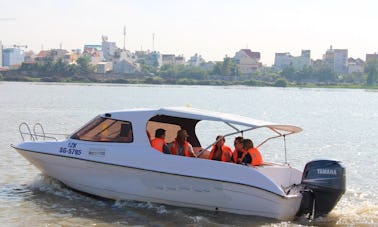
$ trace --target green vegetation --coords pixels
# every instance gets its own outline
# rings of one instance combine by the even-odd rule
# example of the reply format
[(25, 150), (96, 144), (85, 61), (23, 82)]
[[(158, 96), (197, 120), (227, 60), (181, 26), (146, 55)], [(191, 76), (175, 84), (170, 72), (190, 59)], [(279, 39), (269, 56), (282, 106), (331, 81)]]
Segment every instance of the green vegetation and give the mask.
[(172, 84), (195, 85), (234, 85), (257, 86), (294, 87), (354, 88), (377, 89), (378, 71), (378, 61), (370, 61), (365, 68), (365, 73), (344, 75), (335, 73), (332, 69), (320, 62), (318, 62), (311, 67), (305, 67), (300, 70), (296, 70), (292, 67), (287, 67), (280, 71), (277, 71), (271, 68), (267, 68), (248, 75), (242, 75), (235, 62), (230, 57), (225, 57), (222, 62), (218, 62), (210, 67), (203, 65), (198, 67), (179, 65), (164, 65), (159, 68), (153, 65), (148, 65), (143, 61), (140, 62), (142, 72), (131, 74), (115, 74), (111, 73), (103, 74), (96, 74), (94, 67), (90, 65), (90, 59), (86, 57), (81, 57), (77, 59), (76, 64), (69, 64), (62, 59), (55, 60), (51, 57), (41, 62), (32, 63), (23, 63), (19, 69), (7, 71), (0, 75), (0, 80), (15, 81), (22, 81), (63, 82), (80, 82), (85, 83), (89, 82), (139, 84)]
[(94, 72), (94, 68), (90, 64), (90, 59), (86, 57), (81, 57), (77, 59), (77, 64), (69, 64), (62, 59), (59, 59), (55, 61), (51, 58), (47, 58), (47, 60), (40, 62), (32, 63), (34, 64), (28, 63), (23, 63), (19, 69), (17, 70), (20, 75), (29, 74), (30, 77), (35, 78), (40, 78), (41, 80), (45, 80), (50, 81), (48, 80), (56, 81), (69, 79), (69, 81), (72, 77), (79, 76), (83, 76), (91, 74)]

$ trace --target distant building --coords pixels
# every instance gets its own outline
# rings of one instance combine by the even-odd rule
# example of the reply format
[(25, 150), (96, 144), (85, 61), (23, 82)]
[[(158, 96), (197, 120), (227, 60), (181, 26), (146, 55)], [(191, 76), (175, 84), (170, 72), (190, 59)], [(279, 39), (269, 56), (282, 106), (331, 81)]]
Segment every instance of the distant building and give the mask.
[(102, 48), (103, 56), (106, 61), (110, 61), (112, 60), (117, 49), (118, 49), (115, 42), (109, 42), (107, 36), (102, 36)]
[(174, 65), (175, 63), (175, 55), (173, 54), (163, 54), (162, 57), (162, 65)]
[(293, 57), (292, 62), (293, 67), (298, 70), (304, 69), (303, 68), (311, 65), (311, 51), (309, 50), (302, 50), (301, 53), (301, 55), (297, 57)]
[(2, 65), (5, 66), (10, 66), (21, 65), (24, 61), (24, 51), (18, 48), (4, 48), (2, 52)]
[(84, 45), (84, 47), (82, 55), (90, 58), (90, 64), (92, 65), (96, 65), (100, 62), (104, 61), (105, 58), (104, 57), (102, 49), (102, 45), (98, 45), (88, 44), (86, 45)]
[(180, 56), (176, 56), (174, 60), (176, 62), (173, 64), (178, 65), (185, 65), (185, 57), (181, 55)]
[(136, 50), (135, 55), (137, 58), (137, 62), (142, 63), (142, 62), (147, 65), (154, 66), (152, 67), (159, 68), (162, 64), (162, 56), (159, 52), (155, 51), (149, 52), (151, 51), (137, 51)]
[(259, 62), (261, 57), (260, 52), (253, 52), (249, 49), (241, 49), (240, 51), (236, 52), (234, 57), (233, 58), (234, 61), (237, 65), (241, 73), (245, 75), (254, 73), (255, 72), (261, 68), (262, 64)]
[(275, 56), (275, 62), (273, 67), (278, 70), (281, 70), (287, 67), (292, 67), (297, 70), (301, 70), (302, 69), (306, 66), (310, 66), (311, 64), (311, 51), (309, 50), (302, 50), (301, 55), (296, 57), (291, 55), (290, 53), (276, 53)]
[(104, 74), (113, 70), (113, 63), (111, 62), (99, 62), (96, 66), (96, 72), (99, 73)]
[(366, 54), (366, 63), (368, 63), (370, 61), (374, 60), (378, 60), (378, 53), (373, 53), (375, 54)]
[(205, 62), (205, 60), (201, 57), (203, 56), (199, 55), (196, 53), (194, 56), (190, 57), (190, 58), (187, 63), (188, 63), (189, 66), (198, 67), (202, 64), (206, 63)]
[(76, 62), (79, 57), (79, 54), (76, 52), (70, 52), (72, 53), (67, 53), (64, 57), (64, 61), (68, 63), (69, 64)]
[(365, 63), (362, 59), (358, 58), (358, 59), (349, 58), (348, 61), (348, 74), (362, 74), (364, 71), (364, 67)]
[(291, 67), (292, 65), (292, 56), (288, 52), (286, 53), (275, 53), (275, 58), (273, 67), (278, 70), (281, 70), (287, 67)]
[(117, 58), (113, 60), (113, 72), (117, 73), (128, 74), (133, 73), (140, 72), (140, 65), (135, 61), (136, 57), (137, 56), (133, 54), (129, 51), (124, 49), (118, 49), (116, 53), (117, 57)]
[(50, 55), (50, 51), (45, 50), (41, 50), (35, 57), (35, 61), (39, 62), (43, 62), (47, 60), (47, 59)]
[(115, 62), (113, 62), (113, 71), (114, 73), (129, 74), (133, 73), (140, 72), (140, 68), (139, 64), (136, 63), (130, 60), (123, 59), (123, 60)]
[(330, 49), (328, 49), (323, 57), (323, 60), (327, 66), (328, 66), (336, 73), (344, 74), (348, 72), (347, 66), (348, 64), (348, 50), (346, 49), (333, 49), (331, 45)]
[(33, 63), (35, 62), (35, 58), (36, 56), (34, 52), (32, 51), (27, 51), (29, 52), (24, 52), (25, 56), (24, 57), (24, 62), (27, 63)]
[(148, 65), (155, 66), (153, 67), (159, 68), (162, 64), (162, 57), (160, 53), (155, 51), (154, 51), (150, 53), (145, 57), (145, 63)]

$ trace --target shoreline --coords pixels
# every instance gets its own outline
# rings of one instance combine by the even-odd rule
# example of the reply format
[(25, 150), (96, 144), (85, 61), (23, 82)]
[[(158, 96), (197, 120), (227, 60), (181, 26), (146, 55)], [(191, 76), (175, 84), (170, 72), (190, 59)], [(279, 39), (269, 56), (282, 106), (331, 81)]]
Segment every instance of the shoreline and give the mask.
[(124, 85), (177, 85), (200, 86), (235, 86), (258, 87), (266, 87), (289, 88), (320, 88), (343, 89), (357, 89), (374, 90), (378, 90), (378, 85), (372, 85), (372, 86), (356, 84), (327, 84), (305, 83), (298, 84), (294, 83), (288, 83), (284, 86), (278, 86), (273, 83), (262, 81), (247, 81), (235, 81), (213, 80), (198, 80), (190, 79), (171, 81), (165, 83), (162, 81), (158, 81), (142, 79), (129, 79), (131, 78), (117, 79), (115, 78), (111, 79), (107, 78), (106, 80), (95, 80), (87, 78), (80, 80), (74, 80), (70, 79), (64, 80), (43, 80), (43, 78), (30, 77), (22, 79), (18, 77), (14, 79), (12, 78), (5, 78), (2, 80), (0, 82), (21, 82), (40, 83), (49, 84), (47, 83), (58, 84), (100, 84), (107, 85), (105, 84)]

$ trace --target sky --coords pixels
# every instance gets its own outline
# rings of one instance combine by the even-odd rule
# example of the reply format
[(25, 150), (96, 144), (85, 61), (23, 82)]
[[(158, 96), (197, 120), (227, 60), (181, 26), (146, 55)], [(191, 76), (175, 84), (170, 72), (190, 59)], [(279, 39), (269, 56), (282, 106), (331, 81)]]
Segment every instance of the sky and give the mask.
[(83, 49), (84, 44), (101, 44), (102, 35), (107, 36), (109, 41), (116, 42), (117, 46), (123, 48), (123, 30), (126, 26), (126, 49), (131, 51), (142, 50), (156, 50), (163, 54), (184, 55), (187, 59), (197, 53), (207, 61), (221, 61), (226, 55), (232, 58), (237, 51), (247, 48), (261, 53), (261, 63), (269, 66), (273, 64), (275, 53), (287, 52), (298, 57), (303, 49), (311, 50), (311, 59), (320, 59), (331, 45), (334, 49), (348, 49), (349, 57), (365, 59), (365, 54), (378, 52), (378, 1), (374, 0), (250, 0), (66, 0), (0, 0), (0, 40), (4, 46), (27, 45), (27, 50), (38, 52), (43, 48), (44, 50), (62, 47), (64, 49)]

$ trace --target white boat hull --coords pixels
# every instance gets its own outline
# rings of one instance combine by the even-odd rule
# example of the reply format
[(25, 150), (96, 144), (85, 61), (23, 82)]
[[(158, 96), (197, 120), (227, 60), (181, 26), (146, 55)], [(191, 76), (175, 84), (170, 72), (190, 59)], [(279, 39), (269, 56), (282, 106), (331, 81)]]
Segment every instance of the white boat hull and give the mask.
[(294, 195), (282, 196), (262, 189), (241, 184), (217, 180), (196, 177), (184, 176), (172, 173), (166, 173), (139, 168), (135, 168), (92, 161), (48, 154), (28, 151), (17, 148), (18, 152), (44, 173), (58, 180), (72, 188), (81, 191), (106, 198), (118, 200), (132, 200), (159, 203), (177, 206), (188, 207), (216, 211), (222, 211), (231, 213), (269, 217), (281, 220), (292, 220), (299, 209), (302, 197), (300, 193)]

